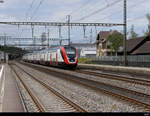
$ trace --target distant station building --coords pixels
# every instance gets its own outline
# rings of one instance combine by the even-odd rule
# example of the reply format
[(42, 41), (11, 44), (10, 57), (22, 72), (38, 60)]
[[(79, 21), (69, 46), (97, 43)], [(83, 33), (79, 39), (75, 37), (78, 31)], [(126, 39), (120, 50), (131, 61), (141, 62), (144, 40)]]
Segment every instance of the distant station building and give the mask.
[(96, 55), (96, 48), (91, 49), (93, 48), (91, 48), (89, 49), (85, 50), (87, 49), (82, 49), (80, 53), (80, 57), (87, 57), (88, 58), (97, 56)]
[(71, 43), (70, 45), (76, 48), (78, 52), (78, 56), (81, 57), (95, 57), (96, 55), (96, 43)]
[[(0, 62), (4, 62), (4, 53), (3, 51), (0, 51)], [(8, 53), (5, 53), (6, 55), (6, 63), (8, 60)]]

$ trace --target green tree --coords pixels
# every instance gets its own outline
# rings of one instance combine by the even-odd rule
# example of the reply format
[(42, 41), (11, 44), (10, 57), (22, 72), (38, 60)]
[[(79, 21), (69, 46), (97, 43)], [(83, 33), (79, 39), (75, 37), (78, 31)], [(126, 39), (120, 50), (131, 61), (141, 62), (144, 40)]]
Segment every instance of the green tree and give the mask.
[(150, 14), (146, 14), (146, 17), (149, 23), (148, 26), (148, 30), (147, 28), (146, 32), (144, 32), (145, 37), (146, 36), (150, 36)]
[(110, 48), (111, 52), (116, 52), (116, 56), (117, 54), (117, 52), (122, 45), (123, 47), (123, 35), (121, 33), (115, 32), (114, 33), (108, 36), (107, 39), (107, 43), (109, 43)]
[(128, 38), (135, 38), (139, 35), (134, 31), (134, 25), (132, 25), (130, 31), (130, 37)]
[(9, 59), (12, 60), (16, 58), (20, 58), (21, 57), (26, 53), (28, 52), (25, 50), (23, 50), (20, 48), (15, 47), (5, 46), (0, 45), (0, 51), (3, 51), (9, 54)]

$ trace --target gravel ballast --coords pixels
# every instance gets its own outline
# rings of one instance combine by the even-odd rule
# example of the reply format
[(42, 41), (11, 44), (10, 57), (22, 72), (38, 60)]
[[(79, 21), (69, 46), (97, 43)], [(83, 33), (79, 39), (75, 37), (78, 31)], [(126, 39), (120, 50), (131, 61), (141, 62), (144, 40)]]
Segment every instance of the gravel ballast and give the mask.
[[(81, 106), (81, 107), (89, 112), (143, 112), (143, 109), (125, 102), (126, 101), (121, 101), (110, 96), (106, 95), (103, 94), (103, 93), (93, 90), (90, 88), (74, 83), (71, 82), (64, 79), (54, 77), (46, 74), (47, 73), (40, 72), (36, 70), (20, 64), (17, 64), (33, 75), (45, 82), (59, 92), (74, 102)], [(82, 75), (80, 74), (79, 74), (80, 76)]]

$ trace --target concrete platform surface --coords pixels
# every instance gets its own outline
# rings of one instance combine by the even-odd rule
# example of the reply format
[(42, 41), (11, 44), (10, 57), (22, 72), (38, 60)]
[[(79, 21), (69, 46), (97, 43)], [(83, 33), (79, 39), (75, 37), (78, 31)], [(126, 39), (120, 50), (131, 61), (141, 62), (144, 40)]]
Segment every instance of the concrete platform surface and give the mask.
[(138, 67), (129, 67), (119, 66), (105, 65), (91, 64), (78, 64), (78, 67), (81, 68), (90, 68), (103, 70), (108, 71), (114, 71), (128, 73), (137, 74), (141, 75), (145, 75), (150, 76), (150, 68)]
[(18, 90), (16, 84), (15, 77), (12, 76), (14, 75), (12, 75), (10, 67), (6, 64), (3, 64), (3, 73), (0, 78), (1, 78), (1, 83), (2, 85), (0, 87), (0, 93), (1, 91), (0, 98), (1, 103), (0, 106), (0, 112), (24, 112), (24, 111), (21, 100), (19, 96)]

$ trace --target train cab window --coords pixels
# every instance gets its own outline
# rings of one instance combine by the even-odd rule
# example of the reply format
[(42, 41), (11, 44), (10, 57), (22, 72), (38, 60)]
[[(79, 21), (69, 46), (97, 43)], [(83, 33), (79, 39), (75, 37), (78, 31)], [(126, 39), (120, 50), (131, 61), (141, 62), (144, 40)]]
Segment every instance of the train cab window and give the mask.
[(76, 57), (76, 49), (72, 47), (64, 47), (67, 55), (69, 57)]

